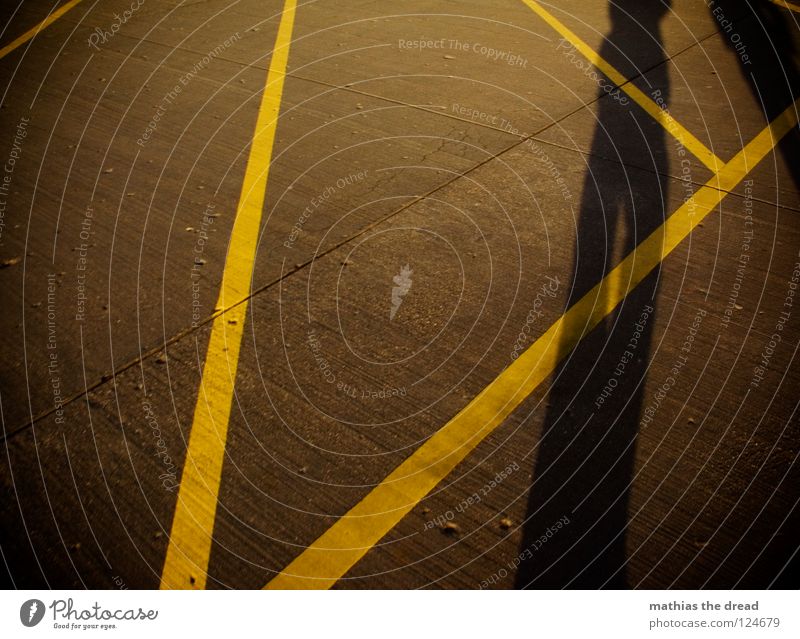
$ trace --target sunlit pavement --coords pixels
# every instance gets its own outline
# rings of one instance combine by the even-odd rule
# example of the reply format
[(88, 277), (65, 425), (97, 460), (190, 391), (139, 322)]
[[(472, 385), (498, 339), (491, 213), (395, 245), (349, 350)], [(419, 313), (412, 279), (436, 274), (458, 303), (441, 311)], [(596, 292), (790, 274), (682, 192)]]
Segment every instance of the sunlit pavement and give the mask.
[(779, 1), (452, 2), (294, 1), (73, 0), (66, 3), (3, 3), (0, 59), (4, 90), (0, 115), (0, 254), (3, 448), (0, 546), (4, 587), (250, 588), (797, 587), (798, 405), (800, 322), (800, 161), (797, 116), (800, 6)]

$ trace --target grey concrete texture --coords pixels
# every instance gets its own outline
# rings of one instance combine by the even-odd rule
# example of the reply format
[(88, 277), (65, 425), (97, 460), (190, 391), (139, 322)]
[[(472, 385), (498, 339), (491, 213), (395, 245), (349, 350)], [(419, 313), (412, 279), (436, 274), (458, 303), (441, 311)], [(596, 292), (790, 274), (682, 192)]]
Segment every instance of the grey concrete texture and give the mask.
[[(264, 205), (228, 433), (208, 573), (208, 588), (260, 588), (285, 567), (476, 396), (714, 174), (636, 104), (600, 86), (588, 63), (523, 2), (317, 1), (298, 4)], [(230, 238), (282, 9), (282, 2), (144, 2), (115, 32), (90, 44), (131, 4), (84, 1), (1, 61), (0, 159), (10, 179), (0, 234), (3, 462), (0, 466), (0, 583), (5, 587), (158, 587)], [(336, 588), (678, 588), (797, 587), (797, 348), (800, 343), (796, 288), (800, 273), (798, 135), (797, 126), (639, 286), (570, 352), (552, 375), (337, 583)], [(763, 3), (668, 1), (569, 2), (543, 6), (644, 93), (661, 99), (671, 115), (726, 162), (798, 97), (797, 14)], [(28, 3), (0, 8), (1, 47), (45, 18), (50, 6)], [(392, 296), (403, 271), (411, 281), (404, 296)], [(191, 269), (199, 255), (203, 263), (196, 283)]]

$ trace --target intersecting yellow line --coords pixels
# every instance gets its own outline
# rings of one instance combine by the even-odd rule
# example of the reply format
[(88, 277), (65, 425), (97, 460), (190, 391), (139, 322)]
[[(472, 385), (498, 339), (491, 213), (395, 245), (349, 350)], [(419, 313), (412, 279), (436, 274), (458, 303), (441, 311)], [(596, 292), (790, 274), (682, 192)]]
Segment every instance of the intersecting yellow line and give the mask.
[(800, 13), (800, 6), (789, 2), (785, 0), (769, 0), (771, 3), (783, 8), (785, 8), (793, 12)]
[(161, 582), (161, 588), (201, 588), (205, 587), (232, 400), (253, 269), (274, 141), (277, 125), (296, 7), (296, 0), (286, 0), (260, 106), (227, 255), (217, 307), (226, 310), (214, 318), (193, 420)]
[(0, 48), (0, 59), (4, 57), (23, 44), (34, 37), (41, 31), (47, 27), (80, 2), (82, 0), (71, 0), (54, 11), (46, 18), (38, 24), (20, 36), (4, 47)]
[(537, 0), (521, 0), (546, 22), (596, 67), (652, 117), (672, 136), (712, 171), (716, 173), (724, 164), (712, 151), (651, 98), (637, 87), (612, 65), (591, 48), (587, 43), (549, 12)]
[(660, 264), (752, 169), (768, 154), (782, 137), (797, 124), (798, 100), (788, 108), (749, 143), (616, 267), (563, 315), (515, 361), (464, 408), (412, 454), (357, 504), (265, 586), (270, 589), (322, 589), (331, 587), (472, 451), (512, 413), (555, 369), (560, 360), (596, 326), (650, 273)]

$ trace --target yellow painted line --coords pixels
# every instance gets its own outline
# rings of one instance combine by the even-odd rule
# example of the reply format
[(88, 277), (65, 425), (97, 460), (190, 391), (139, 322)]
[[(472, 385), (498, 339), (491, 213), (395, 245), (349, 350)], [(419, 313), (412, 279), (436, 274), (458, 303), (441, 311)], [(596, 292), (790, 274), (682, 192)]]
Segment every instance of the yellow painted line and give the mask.
[(296, 0), (286, 0), (260, 106), (225, 265), (217, 308), (227, 309), (214, 318), (191, 430), (161, 582), (161, 588), (205, 588), (207, 571), (240, 346), (245, 323), (247, 304), (279, 112), (296, 8)]
[(2, 58), (32, 38), (55, 21), (80, 2), (82, 0), (71, 0), (51, 13), (48, 17), (4, 47), (0, 48), (0, 58)]
[(664, 128), (671, 135), (675, 138), (699, 160), (715, 173), (723, 166), (724, 162), (650, 97), (638, 88), (613, 66), (596, 52), (576, 34), (534, 0), (521, 0), (565, 39), (571, 43), (586, 59), (603, 73)]
[(305, 550), (265, 587), (271, 589), (322, 589), (331, 587), (443, 479), (528, 396), (553, 372), (561, 359), (623, 300), (627, 294), (661, 263), (752, 169), (770, 152), (779, 139), (797, 124), (796, 110), (799, 100), (769, 125), (632, 252), (598, 284), (563, 315), (515, 361), (463, 409), (401, 464), (363, 499)]
[(800, 6), (793, 3), (788, 2), (784, 0), (768, 0), (772, 3), (776, 5), (794, 12), (800, 13)]

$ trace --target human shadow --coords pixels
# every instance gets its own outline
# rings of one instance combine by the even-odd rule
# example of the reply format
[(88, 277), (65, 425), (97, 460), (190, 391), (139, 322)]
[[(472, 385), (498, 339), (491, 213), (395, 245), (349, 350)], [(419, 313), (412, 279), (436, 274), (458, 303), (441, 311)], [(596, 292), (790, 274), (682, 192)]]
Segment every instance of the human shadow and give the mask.
[[(800, 96), (800, 71), (797, 64), (800, 33), (789, 9), (780, 7), (766, 0), (743, 3), (736, 0), (716, 0), (709, 10), (718, 27), (721, 38), (736, 57), (741, 72), (763, 110), (764, 118), (763, 126), (778, 116)], [(777, 144), (795, 188), (800, 187), (800, 132), (796, 127)], [(795, 16), (800, 22), (800, 14)]]
[[(720, 37), (736, 57), (742, 75), (763, 111), (763, 119), (759, 124), (759, 129), (776, 118), (800, 96), (800, 70), (797, 63), (800, 43), (800, 31), (797, 27), (800, 16), (767, 0), (743, 2), (733, 0), (717, 0), (708, 10), (717, 23)], [(774, 540), (760, 554), (760, 559), (751, 566), (742, 585), (746, 587), (763, 588), (766, 583), (772, 588), (797, 588), (800, 560), (794, 535), (771, 535)], [(800, 192), (800, 130), (794, 126), (775, 147), (784, 161), (775, 174), (775, 165), (764, 161), (762, 170), (774, 172), (767, 178), (758, 180), (761, 189), (775, 187), (775, 192), (762, 191), (759, 196), (770, 198), (777, 204), (786, 204), (786, 191)], [(795, 530), (800, 522), (800, 512), (795, 508), (778, 529)], [(795, 212), (788, 212), (789, 219), (794, 220)], [(787, 203), (796, 207), (797, 200)]]
[[(549, 392), (548, 405), (535, 455), (533, 478), (515, 582), (516, 588), (575, 588), (626, 587), (626, 533), (636, 445), (644, 399), (643, 390), (654, 324), (658, 271), (652, 272), (627, 298), (573, 349), (570, 336), (584, 333), (584, 318), (574, 319), (563, 328), (565, 337), (556, 347), (566, 358), (558, 368)], [(607, 308), (611, 300), (592, 288), (666, 218), (668, 159), (666, 132), (635, 104), (601, 94), (575, 230), (576, 236), (568, 308), (592, 291), (594, 303)], [(599, 52), (605, 60), (634, 74), (648, 72), (649, 91), (660, 104), (669, 105), (667, 66), (657, 63), (664, 59), (660, 23), (670, 8), (670, 1), (613, 0), (608, 4), (612, 27)]]

